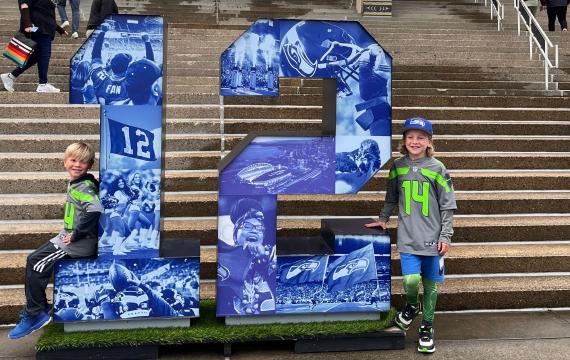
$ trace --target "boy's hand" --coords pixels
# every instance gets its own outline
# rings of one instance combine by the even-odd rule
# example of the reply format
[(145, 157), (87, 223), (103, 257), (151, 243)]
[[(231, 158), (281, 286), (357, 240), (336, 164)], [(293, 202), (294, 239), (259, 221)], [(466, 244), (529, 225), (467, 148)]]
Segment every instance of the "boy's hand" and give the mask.
[(385, 230), (387, 229), (387, 226), (385, 222), (381, 221), (376, 221), (376, 222), (365, 224), (365, 227), (370, 227), (368, 228), (375, 227), (380, 227)]
[(439, 241), (438, 242), (438, 251), (440, 256), (444, 256), (448, 251), (450, 246), (449, 244)]
[(73, 235), (73, 233), (69, 233), (62, 239), (64, 240), (62, 240), (65, 245), (69, 245), (71, 243), (71, 239)]

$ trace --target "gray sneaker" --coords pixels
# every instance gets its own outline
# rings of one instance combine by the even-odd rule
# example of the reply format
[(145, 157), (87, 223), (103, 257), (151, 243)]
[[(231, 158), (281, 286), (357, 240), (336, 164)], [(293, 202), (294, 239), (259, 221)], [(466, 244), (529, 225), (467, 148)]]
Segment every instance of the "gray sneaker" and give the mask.
[(5, 89), (9, 92), (14, 92), (14, 87), (13, 87), (15, 79), (10, 73), (5, 73), (0, 75), (1, 80)]
[(60, 91), (61, 90), (48, 83), (45, 84), (38, 84), (38, 88), (37, 86), (36, 92), (45, 93), (59, 93)]

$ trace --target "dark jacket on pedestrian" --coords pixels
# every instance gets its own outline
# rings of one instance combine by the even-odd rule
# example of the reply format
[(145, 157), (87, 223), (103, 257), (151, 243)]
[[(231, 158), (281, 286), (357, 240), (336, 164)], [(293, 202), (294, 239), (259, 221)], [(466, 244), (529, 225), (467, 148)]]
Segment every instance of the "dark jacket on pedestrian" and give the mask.
[(118, 8), (114, 0), (93, 0), (91, 8), (90, 15), (88, 23), (87, 30), (92, 30), (97, 28), (104, 20), (108, 15), (114, 14), (118, 14)]
[(540, 0), (542, 6), (553, 7), (564, 7), (568, 5), (568, 0)]
[[(55, 32), (64, 33), (63, 29), (58, 26), (56, 22), (55, 12), (56, 4), (51, 0), (18, 0), (18, 5), (21, 13), (20, 24), (20, 32), (24, 32), (25, 28), (34, 26), (39, 27), (35, 34), (42, 35), (48, 35), (53, 39), (55, 36)], [(20, 5), (25, 4), (29, 5), (27, 9), (22, 9)]]

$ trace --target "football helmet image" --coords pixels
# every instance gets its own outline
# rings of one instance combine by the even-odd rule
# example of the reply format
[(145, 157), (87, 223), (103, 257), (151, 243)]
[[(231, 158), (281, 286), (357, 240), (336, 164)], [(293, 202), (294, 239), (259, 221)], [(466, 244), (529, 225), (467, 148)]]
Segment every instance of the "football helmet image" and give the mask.
[(150, 313), (149, 297), (142, 289), (136, 286), (130, 286), (119, 292), (117, 294), (113, 302), (114, 308), (117, 314), (121, 319), (125, 319), (141, 317), (148, 317)]
[(353, 91), (349, 80), (359, 81), (358, 72), (358, 60), (360, 56), (369, 50), (356, 45), (354, 38), (345, 30), (331, 22), (319, 21), (302, 21), (291, 28), (284, 36), (281, 43), (281, 62), (284, 76), (294, 76), (327, 78), (337, 77), (339, 90), (347, 96), (352, 95)]

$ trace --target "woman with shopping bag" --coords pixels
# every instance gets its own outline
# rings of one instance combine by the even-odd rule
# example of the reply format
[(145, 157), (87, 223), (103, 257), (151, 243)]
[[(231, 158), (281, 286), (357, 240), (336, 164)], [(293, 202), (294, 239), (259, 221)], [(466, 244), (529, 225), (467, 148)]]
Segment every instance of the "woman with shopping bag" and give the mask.
[(18, 67), (10, 73), (1, 74), (0, 77), (3, 85), (6, 90), (12, 92), (14, 91), (14, 83), (19, 76), (32, 66), (37, 64), (38, 70), (38, 81), (37, 92), (59, 92), (59, 89), (48, 83), (48, 71), (51, 53), (52, 42), (55, 36), (56, 31), (62, 35), (67, 35), (67, 32), (56, 23), (55, 10), (57, 4), (57, 0), (18, 0), (18, 4), (20, 12), (20, 32), (30, 37), (36, 44), (35, 50), (27, 62), (24, 67)]

